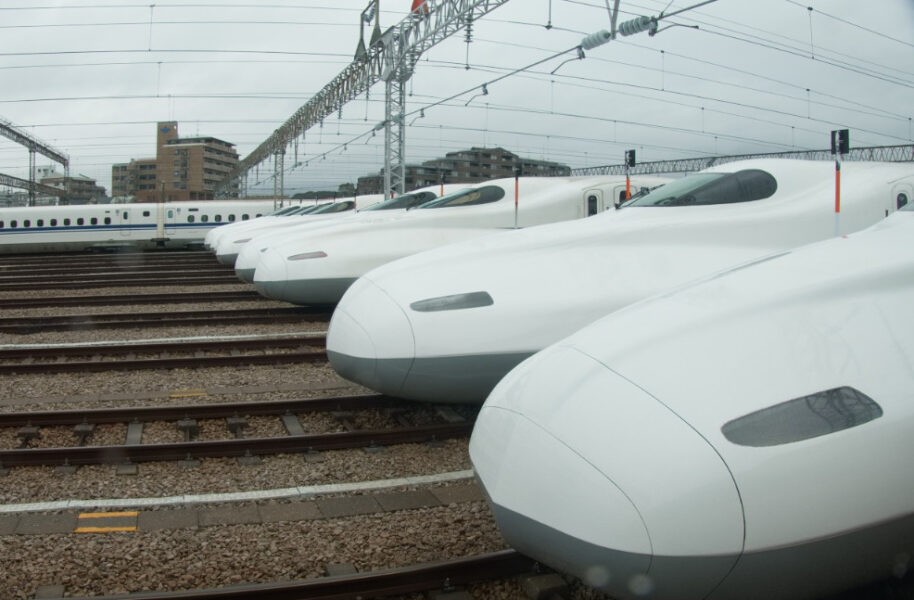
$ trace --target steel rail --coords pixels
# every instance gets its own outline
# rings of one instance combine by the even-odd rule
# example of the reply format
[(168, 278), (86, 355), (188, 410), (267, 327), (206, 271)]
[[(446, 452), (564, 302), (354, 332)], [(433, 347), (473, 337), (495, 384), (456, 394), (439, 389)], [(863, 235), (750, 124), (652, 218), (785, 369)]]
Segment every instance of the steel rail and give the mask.
[[(242, 350), (262, 351), (271, 348), (295, 348), (303, 346), (323, 347), (327, 341), (324, 335), (299, 336), (217, 340), (208, 339), (116, 344), (82, 344), (63, 346), (17, 347), (0, 349), (0, 359), (5, 361), (21, 359), (25, 362), (0, 363), (0, 374), (53, 373), (68, 372), (152, 369), (191, 368), (262, 364), (285, 364), (299, 362), (327, 361), (325, 350), (306, 350), (264, 354), (236, 354)], [(227, 356), (168, 356), (156, 358), (135, 358), (135, 354), (150, 353), (197, 353), (206, 351), (234, 352)], [(60, 357), (75, 356), (87, 356), (98, 357), (123, 355), (129, 358), (114, 360), (62, 361)], [(37, 359), (54, 359), (59, 362), (31, 362)]]
[(328, 322), (333, 311), (327, 310), (317, 310), (300, 307), (272, 307), (264, 308), (195, 311), (101, 314), (37, 317), (16, 317), (0, 318), (0, 332), (21, 334), (45, 331), (76, 330), (92, 330), (106, 328), (138, 328), (187, 325), (226, 325), (234, 323), (250, 324), (255, 323), (299, 323), (305, 321)]
[(50, 261), (56, 263), (83, 262), (92, 263), (101, 260), (118, 261), (132, 259), (173, 259), (177, 260), (206, 258), (213, 259), (213, 252), (206, 250), (155, 250), (143, 251), (132, 249), (126, 251), (109, 252), (99, 251), (80, 251), (61, 253), (52, 253), (6, 254), (0, 256), (0, 265), (17, 264), (45, 264)]
[(41, 266), (37, 265), (0, 265), (0, 273), (4, 276), (13, 276), (20, 277), (24, 276), (43, 277), (55, 275), (81, 275), (133, 272), (142, 273), (158, 270), (171, 272), (175, 269), (200, 271), (204, 270), (220, 272), (233, 272), (233, 267), (220, 264), (214, 261), (192, 260), (178, 262), (174, 261), (165, 261), (147, 262), (143, 261), (111, 262), (82, 263), (66, 265), (54, 264)]
[(10, 309), (74, 306), (101, 306), (123, 304), (162, 304), (195, 303), (235, 302), (244, 301), (272, 301), (253, 290), (241, 290), (239, 291), (211, 292), (179, 292), (163, 294), (117, 295), (67, 296), (16, 298), (0, 298), (0, 308), (12, 308)]
[(355, 574), (279, 583), (245, 585), (222, 588), (173, 592), (145, 592), (117, 595), (85, 597), (74, 600), (309, 600), (350, 600), (356, 598), (376, 598), (419, 593), (439, 589), (505, 579), (533, 572), (537, 567), (536, 561), (513, 550), (508, 549), (476, 556)]
[(258, 402), (245, 402), (144, 407), (129, 407), (58, 411), (33, 411), (9, 413), (0, 413), (0, 427), (45, 426), (63, 426), (90, 423), (94, 424), (163, 421), (171, 421), (188, 418), (209, 419), (244, 416), (278, 415), (333, 411), (350, 411), (403, 406), (407, 401), (376, 394), (357, 395)]
[(384, 430), (368, 430), (262, 438), (234, 438), (218, 440), (155, 444), (68, 447), (62, 448), (33, 448), (0, 450), (0, 464), (3, 468), (27, 466), (83, 465), (134, 463), (191, 459), (303, 453), (314, 451), (347, 449), (400, 444), (421, 443), (468, 436), (472, 432), (473, 422), (463, 422)]
[(113, 270), (109, 268), (99, 272), (86, 272), (74, 270), (64, 271), (56, 274), (46, 273), (35, 274), (31, 271), (26, 274), (0, 274), (0, 286), (7, 284), (56, 282), (88, 279), (101, 281), (110, 280), (116, 281), (128, 276), (160, 279), (178, 276), (183, 277), (214, 276), (221, 275), (227, 277), (236, 278), (234, 271), (221, 265), (200, 269), (182, 269), (176, 273), (176, 266), (158, 266), (150, 270), (141, 270), (123, 269)]
[(162, 286), (179, 284), (188, 285), (240, 284), (240, 280), (232, 272), (222, 275), (196, 276), (190, 277), (182, 276), (147, 278), (129, 278), (106, 280), (91, 280), (93, 279), (62, 281), (21, 283), (10, 283), (0, 284), (0, 291), (18, 291), (25, 290), (32, 291), (54, 289), (79, 289), (105, 287), (129, 287)]

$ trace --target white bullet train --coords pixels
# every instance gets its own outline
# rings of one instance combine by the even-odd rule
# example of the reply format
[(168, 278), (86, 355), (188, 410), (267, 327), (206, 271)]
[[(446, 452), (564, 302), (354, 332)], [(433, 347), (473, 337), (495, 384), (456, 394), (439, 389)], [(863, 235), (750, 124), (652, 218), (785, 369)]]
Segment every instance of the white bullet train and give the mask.
[[(481, 403), (498, 380), (524, 358), (604, 315), (640, 299), (713, 272), (774, 252), (831, 237), (835, 234), (834, 163), (768, 159), (725, 164), (672, 182), (616, 211), (588, 219), (496, 235), (471, 243), (457, 244), (397, 261), (366, 274), (347, 291), (334, 312), (327, 337), (328, 356), (334, 369), (347, 379), (390, 395), (426, 401)], [(857, 231), (879, 221), (914, 194), (914, 164), (846, 163), (842, 166), (840, 231)]]
[(505, 539), (519, 551), (620, 598), (737, 600), (817, 598), (910, 572), (914, 559), (914, 482), (909, 461), (914, 452), (914, 213), (910, 206), (868, 230), (768, 257), (619, 311), (592, 324), (522, 363), (500, 382), (482, 406), (470, 443), (470, 456)]
[(274, 211), (274, 199), (247, 201), (243, 200), (77, 205), (70, 205), (0, 208), (0, 253), (29, 253), (82, 251), (130, 247), (138, 249), (195, 247), (202, 243), (207, 233), (216, 226), (226, 223), (245, 221)]
[(287, 205), (272, 212), (263, 215), (251, 220), (233, 222), (215, 227), (208, 232), (204, 239), (204, 247), (211, 250), (214, 249), (220, 237), (231, 232), (239, 232), (255, 223), (265, 223), (278, 220), (281, 217), (285, 217), (297, 214), (301, 214), (315, 210), (322, 204), (312, 200), (313, 204), (301, 204)]
[(315, 230), (340, 223), (346, 224), (376, 222), (388, 220), (406, 211), (436, 199), (441, 195), (467, 188), (467, 184), (444, 184), (419, 189), (379, 202), (368, 207), (347, 214), (339, 220), (328, 220), (316, 221), (303, 219), (293, 226), (285, 227), (280, 231), (270, 229), (263, 233), (258, 233), (240, 248), (234, 264), (236, 274), (242, 281), (253, 282), (256, 268), (263, 251), (270, 246), (278, 246), (291, 241), (301, 241)]
[[(396, 259), (456, 241), (474, 239), (501, 229), (523, 228), (551, 222), (580, 218), (612, 207), (615, 199), (626, 192), (624, 178), (616, 176), (593, 177), (521, 177), (515, 189), (515, 178), (498, 179), (442, 197), (384, 222), (340, 224), (308, 236), (305, 240), (273, 245), (263, 252), (256, 268), (254, 282), (260, 292), (268, 297), (297, 304), (335, 303), (356, 279), (371, 269)], [(669, 180), (655, 177), (639, 177), (632, 180), (636, 187), (661, 185)]]
[(287, 218), (281, 218), (271, 222), (252, 224), (241, 231), (236, 231), (220, 237), (214, 249), (218, 261), (222, 264), (229, 266), (233, 266), (237, 257), (243, 246), (257, 235), (264, 235), (282, 230), (306, 222), (312, 223), (327, 220), (333, 220), (353, 214), (355, 211), (372, 206), (383, 200), (382, 194), (364, 196), (327, 203), (311, 211), (303, 213), (292, 214)]

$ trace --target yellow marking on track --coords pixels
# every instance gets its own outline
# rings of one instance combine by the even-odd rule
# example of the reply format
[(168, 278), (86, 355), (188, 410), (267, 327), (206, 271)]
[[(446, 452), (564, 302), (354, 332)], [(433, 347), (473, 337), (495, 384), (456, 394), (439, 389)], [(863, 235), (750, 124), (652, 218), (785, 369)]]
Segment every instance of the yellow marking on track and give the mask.
[(209, 395), (205, 388), (196, 389), (176, 390), (170, 393), (168, 397), (172, 398), (200, 397)]
[(108, 512), (86, 513), (81, 513), (78, 515), (78, 519), (107, 518), (124, 517), (134, 517), (138, 516), (138, 511), (124, 511), (122, 512)]
[(120, 532), (133, 532), (137, 531), (137, 526), (124, 526), (122, 527), (79, 527), (74, 530), (75, 533), (97, 533)]

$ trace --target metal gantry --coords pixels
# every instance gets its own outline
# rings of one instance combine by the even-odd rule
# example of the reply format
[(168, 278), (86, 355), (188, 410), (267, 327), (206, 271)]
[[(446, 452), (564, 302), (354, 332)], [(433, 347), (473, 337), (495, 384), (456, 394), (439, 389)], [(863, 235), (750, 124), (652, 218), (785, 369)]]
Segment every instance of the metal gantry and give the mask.
[[(720, 156), (663, 160), (639, 163), (629, 169), (631, 175), (642, 175), (689, 172), (701, 170), (716, 165), (741, 160), (760, 158), (784, 158), (814, 160), (834, 160), (829, 148), (820, 150), (805, 150)], [(905, 145), (883, 146), (852, 148), (842, 160), (853, 161), (874, 161), (893, 162), (914, 161), (914, 143)], [(571, 175), (625, 175), (626, 164), (600, 166), (572, 169)]]
[(28, 190), (30, 195), (30, 205), (34, 205), (34, 197), (38, 192), (51, 196), (62, 197), (66, 196), (66, 191), (50, 186), (39, 183), (0, 173), (0, 185), (15, 188)]
[(0, 117), (0, 134), (17, 143), (27, 148), (29, 152), (29, 179), (23, 187), (21, 179), (9, 176), (2, 176), (17, 183), (4, 184), (13, 187), (18, 187), (29, 190), (29, 204), (34, 205), (36, 191), (42, 191), (48, 194), (48, 190), (54, 190), (53, 195), (60, 196), (63, 192), (52, 187), (39, 185), (36, 180), (36, 152), (62, 165), (65, 170), (65, 177), (69, 177), (69, 159), (68, 155), (53, 148), (36, 137), (15, 127), (9, 122)]
[(218, 191), (224, 194), (232, 181), (236, 181), (245, 173), (292, 143), (309, 129), (381, 80), (385, 82), (385, 120), (375, 128), (385, 131), (385, 193), (389, 195), (393, 191), (404, 191), (405, 135), (405, 85), (411, 76), (415, 65), (422, 53), (509, 0), (428, 0), (397, 24), (380, 34), (378, 0), (373, 0), (362, 14), (363, 22), (375, 19), (374, 33), (367, 45), (361, 39), (353, 62), (301, 107), (231, 171), (219, 186)]

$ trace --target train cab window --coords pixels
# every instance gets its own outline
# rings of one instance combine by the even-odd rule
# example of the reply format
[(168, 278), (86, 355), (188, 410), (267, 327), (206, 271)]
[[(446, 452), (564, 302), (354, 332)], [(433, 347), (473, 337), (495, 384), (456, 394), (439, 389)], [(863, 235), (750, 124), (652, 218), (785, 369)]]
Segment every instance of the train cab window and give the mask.
[(504, 189), (498, 186), (484, 186), (482, 187), (462, 190), (452, 194), (446, 195), (436, 200), (426, 203), (419, 208), (423, 209), (429, 209), (477, 205), (495, 202), (503, 198), (506, 195)]
[(230, 222), (234, 222), (235, 220), (235, 215), (233, 214), (229, 214), (228, 217), (228, 221)]
[(827, 390), (791, 400), (751, 413), (728, 422), (721, 429), (724, 436), (731, 442), (738, 445), (756, 447), (774, 446), (801, 441), (833, 433), (861, 425), (882, 416), (883, 411), (875, 401), (856, 389), (846, 386)]
[(203, 214), (200, 219), (202, 223), (203, 222), (208, 222), (209, 218), (209, 216), (205, 214)]
[(31, 222), (29, 219), (25, 219), (22, 226), (27, 228), (31, 226)]
[(355, 205), (355, 201), (343, 201), (325, 205), (320, 209), (316, 210), (311, 214), (329, 214), (343, 212), (354, 209)]
[(105, 217), (104, 220), (104, 224), (106, 225), (110, 225), (111, 223), (111, 218), (109, 217)]
[(57, 219), (53, 219), (53, 217), (50, 221), (50, 226), (52, 227), (56, 227), (58, 223)]
[(144, 218), (145, 217), (149, 217), (150, 215), (150, 211), (146, 210), (144, 210), (142, 214)]
[(90, 217), (90, 224), (92, 225), (96, 225), (98, 224), (98, 220), (96, 217), (92, 217), (91, 219)]
[(773, 176), (765, 171), (754, 169), (748, 169), (732, 173), (701, 173), (668, 183), (648, 194), (626, 203), (624, 207), (634, 206), (651, 207), (714, 205), (735, 203), (759, 200), (772, 196), (777, 191), (777, 182)]
[(39, 227), (43, 227), (44, 225), (44, 220), (42, 219), (38, 219), (36, 223), (36, 226)]
[(188, 215), (187, 218), (187, 222), (190, 223), (194, 223), (195, 221), (195, 216), (193, 215)]
[(896, 208), (901, 209), (908, 204), (908, 199), (907, 194), (903, 193), (899, 193), (896, 198)]
[(78, 218), (77, 219), (77, 225), (84, 225), (85, 221), (84, 222), (84, 218), (80, 217)]
[(395, 209), (408, 209), (416, 207), (436, 199), (437, 195), (432, 192), (424, 191), (426, 192), (408, 193), (380, 202), (362, 210), (365, 211), (375, 211)]

